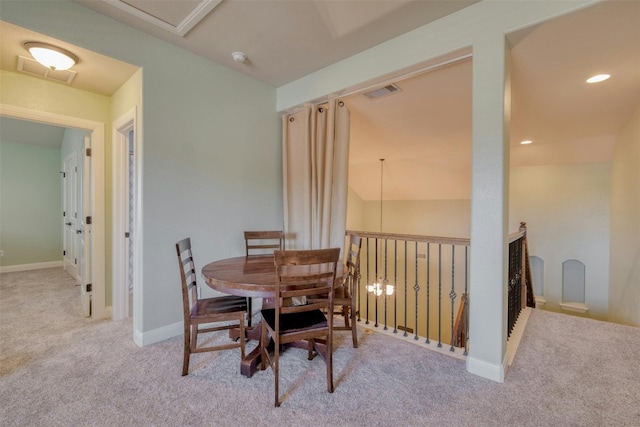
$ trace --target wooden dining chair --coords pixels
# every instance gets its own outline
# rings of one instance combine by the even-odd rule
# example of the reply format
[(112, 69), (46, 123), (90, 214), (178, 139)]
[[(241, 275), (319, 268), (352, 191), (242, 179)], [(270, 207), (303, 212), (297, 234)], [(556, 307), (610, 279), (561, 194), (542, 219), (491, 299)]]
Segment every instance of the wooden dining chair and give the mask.
[(280, 230), (270, 230), (268, 231), (245, 231), (244, 233), (246, 252), (246, 256), (272, 254), (274, 250), (284, 250), (284, 233)]
[(357, 330), (356, 317), (357, 313), (356, 304), (357, 287), (360, 264), (360, 253), (362, 240), (359, 235), (351, 233), (349, 237), (345, 263), (348, 271), (341, 285), (334, 288), (334, 315), (341, 315), (344, 320), (344, 325), (334, 325), (334, 330), (347, 331), (352, 331), (352, 340), (354, 349), (358, 347), (357, 338)]
[[(188, 375), (190, 355), (194, 353), (198, 353), (236, 348), (240, 348), (241, 358), (245, 358), (245, 324), (244, 317), (248, 314), (246, 298), (237, 296), (225, 296), (206, 298), (198, 298), (197, 291), (197, 274), (193, 257), (190, 238), (185, 238), (176, 244), (182, 287), (184, 326), (184, 352), (182, 376)], [(239, 341), (226, 344), (198, 347), (198, 334), (231, 329), (240, 328)], [(201, 324), (206, 326), (201, 328)]]
[[(322, 357), (326, 365), (327, 391), (333, 393), (332, 348), (332, 316), (324, 315), (333, 311), (333, 286), (340, 254), (340, 247), (331, 249), (274, 251), (274, 260), (276, 268), (276, 284), (275, 307), (262, 310), (261, 353), (261, 369), (265, 370), (267, 361), (274, 373), (275, 381), (275, 407), (280, 406), (279, 393), (280, 355), (281, 345), (306, 340), (309, 360), (313, 359), (314, 351)], [(307, 298), (307, 305), (288, 305), (284, 302), (295, 297)], [(270, 355), (269, 336), (273, 344), (273, 355)]]
[[(246, 252), (246, 256), (257, 255), (271, 255), (274, 250), (284, 250), (284, 233), (280, 230), (267, 230), (265, 231), (244, 231), (244, 235)], [(252, 302), (251, 298), (247, 298), (248, 310), (250, 314), (247, 326), (251, 327)]]

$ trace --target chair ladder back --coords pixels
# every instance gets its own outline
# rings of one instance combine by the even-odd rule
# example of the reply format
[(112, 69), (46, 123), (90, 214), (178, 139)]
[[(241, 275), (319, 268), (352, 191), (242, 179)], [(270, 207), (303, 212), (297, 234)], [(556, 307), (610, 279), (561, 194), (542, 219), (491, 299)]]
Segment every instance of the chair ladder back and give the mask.
[(284, 250), (284, 233), (280, 230), (270, 230), (266, 231), (244, 231), (246, 252), (246, 256), (258, 254), (267, 254), (276, 250)]
[(190, 316), (191, 309), (197, 303), (197, 278), (195, 264), (192, 252), (190, 238), (185, 238), (176, 244), (176, 248), (178, 257), (182, 283), (183, 299), (183, 307), (186, 315)]
[[(340, 252), (339, 248), (330, 249), (291, 251), (274, 251), (274, 261), (276, 265), (276, 299), (278, 311), (284, 314), (294, 312), (309, 311), (317, 309), (327, 309), (332, 305), (333, 289)], [(284, 306), (284, 301), (296, 297), (307, 297), (307, 304), (296, 306)]]

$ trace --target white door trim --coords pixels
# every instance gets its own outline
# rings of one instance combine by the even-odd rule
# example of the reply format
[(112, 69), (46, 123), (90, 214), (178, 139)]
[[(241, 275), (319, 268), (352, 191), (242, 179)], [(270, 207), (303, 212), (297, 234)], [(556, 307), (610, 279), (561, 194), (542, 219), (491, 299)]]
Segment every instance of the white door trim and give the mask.
[(128, 156), (128, 144), (127, 133), (133, 129), (135, 137), (135, 107), (112, 123), (112, 187), (113, 191), (112, 202), (112, 254), (113, 320), (121, 320), (128, 316), (128, 286), (127, 257), (129, 251), (125, 234), (128, 230), (127, 220), (128, 216), (128, 164), (126, 160)]
[(127, 261), (126, 256), (129, 250), (127, 240), (124, 236), (128, 229), (128, 195), (129, 191), (128, 156), (128, 132), (134, 130), (134, 186), (135, 198), (133, 226), (134, 233), (133, 238), (133, 310), (134, 340), (138, 345), (142, 345), (135, 332), (141, 330), (142, 308), (142, 270), (141, 266), (142, 254), (142, 197), (141, 130), (138, 125), (137, 108), (134, 107), (112, 123), (112, 163), (113, 167), (112, 184), (113, 193), (112, 206), (113, 233), (112, 238), (113, 320), (119, 320), (125, 317), (128, 310), (129, 300)]
[(91, 190), (94, 196), (92, 201), (93, 223), (93, 233), (91, 257), (92, 271), (92, 318), (101, 319), (105, 317), (106, 310), (105, 303), (105, 198), (105, 173), (104, 160), (105, 138), (105, 123), (43, 111), (7, 104), (0, 103), (0, 116), (55, 125), (65, 127), (82, 129), (92, 133), (92, 154), (91, 159), (92, 171), (94, 178)]

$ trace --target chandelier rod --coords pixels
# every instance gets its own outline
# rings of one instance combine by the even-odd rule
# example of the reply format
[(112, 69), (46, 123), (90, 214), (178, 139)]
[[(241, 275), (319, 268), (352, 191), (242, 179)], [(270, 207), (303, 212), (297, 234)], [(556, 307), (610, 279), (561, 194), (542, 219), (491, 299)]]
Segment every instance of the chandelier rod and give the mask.
[(382, 233), (383, 215), (383, 163), (385, 159), (383, 158), (381, 159), (380, 160), (381, 164), (380, 169), (381, 169), (380, 176), (381, 183), (380, 184), (380, 233)]

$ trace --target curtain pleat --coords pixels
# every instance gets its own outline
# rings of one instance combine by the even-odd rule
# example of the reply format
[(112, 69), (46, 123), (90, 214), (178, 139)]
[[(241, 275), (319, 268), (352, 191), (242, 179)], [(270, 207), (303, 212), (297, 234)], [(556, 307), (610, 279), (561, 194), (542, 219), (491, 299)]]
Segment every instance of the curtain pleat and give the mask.
[(349, 111), (341, 101), (331, 100), (327, 104), (317, 105), (305, 105), (304, 109), (292, 115), (283, 117), (283, 178), (286, 249), (314, 249), (343, 246), (346, 223), (346, 206), (348, 178), (349, 128)]

